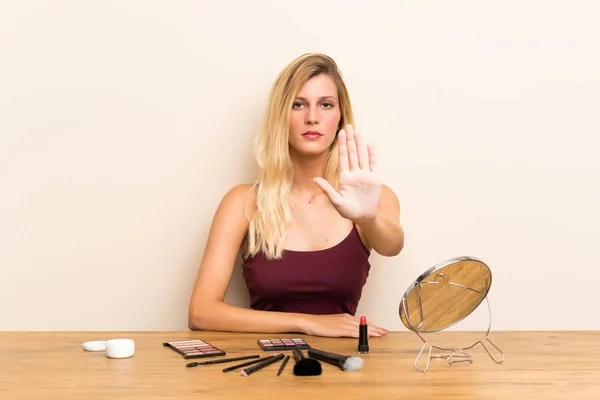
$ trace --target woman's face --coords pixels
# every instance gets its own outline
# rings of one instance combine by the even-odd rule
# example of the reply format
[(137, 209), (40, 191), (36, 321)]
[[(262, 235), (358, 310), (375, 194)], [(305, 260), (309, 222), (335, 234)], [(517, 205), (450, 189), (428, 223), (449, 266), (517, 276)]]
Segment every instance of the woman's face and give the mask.
[(289, 143), (292, 151), (302, 155), (318, 155), (328, 151), (336, 136), (341, 116), (337, 88), (335, 82), (327, 75), (322, 74), (314, 77), (307, 81), (300, 89), (293, 103), (290, 113), (290, 122)]

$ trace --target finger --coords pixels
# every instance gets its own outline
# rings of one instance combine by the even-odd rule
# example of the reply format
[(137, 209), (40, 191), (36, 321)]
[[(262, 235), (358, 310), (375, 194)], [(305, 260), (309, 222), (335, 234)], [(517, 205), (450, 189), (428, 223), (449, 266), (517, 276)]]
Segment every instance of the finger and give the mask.
[(370, 328), (376, 331), (381, 335), (384, 335), (388, 333), (389, 332), (385, 329), (375, 325), (369, 324), (369, 328)]
[(368, 152), (369, 168), (371, 172), (377, 173), (378, 167), (376, 160), (374, 145), (370, 144), (367, 145)]
[(376, 332), (378, 336), (384, 335), (386, 332), (385, 330), (377, 326), (369, 324), (369, 331), (371, 331)]
[(321, 189), (328, 197), (333, 204), (338, 204), (342, 200), (342, 196), (334, 189), (328, 181), (319, 177), (312, 179)]
[(364, 138), (358, 133), (354, 131), (354, 138), (356, 146), (357, 152), (358, 164), (358, 168), (366, 170), (370, 168), (369, 155), (367, 146), (364, 142)]
[(349, 167), (348, 160), (348, 153), (346, 141), (346, 134), (343, 128), (338, 134), (338, 145), (339, 161), (340, 173), (344, 173), (344, 172), (348, 171)]
[(349, 168), (351, 171), (359, 168), (357, 152), (356, 145), (354, 138), (354, 131), (352, 125), (347, 125), (346, 130), (346, 142)]
[(369, 326), (368, 329), (368, 334), (369, 336), (378, 337), (382, 336), (382, 333), (377, 329), (373, 327)]
[(368, 329), (371, 330), (372, 330), (376, 332), (381, 335), (387, 334), (387, 330), (376, 325), (372, 323), (368, 322), (367, 321)]

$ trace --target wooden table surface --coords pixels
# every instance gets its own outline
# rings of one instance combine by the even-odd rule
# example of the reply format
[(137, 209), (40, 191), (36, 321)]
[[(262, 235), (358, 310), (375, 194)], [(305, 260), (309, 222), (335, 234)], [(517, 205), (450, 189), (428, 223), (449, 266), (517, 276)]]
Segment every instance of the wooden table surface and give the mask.
[[(229, 363), (186, 368), (185, 364), (195, 360), (188, 360), (161, 344), (165, 341), (201, 338), (226, 351), (228, 357), (254, 354), (267, 355), (256, 344), (257, 339), (276, 337), (302, 337), (315, 348), (347, 355), (356, 355), (357, 340), (344, 338), (323, 338), (301, 335), (232, 334), (215, 332), (0, 332), (0, 399), (165, 399), (269, 399), (279, 395), (284, 399), (413, 399), (600, 399), (600, 332), (492, 332), (489, 338), (505, 352), (505, 361), (501, 364), (494, 363), (480, 346), (472, 350), (473, 362), (449, 365), (442, 359), (433, 359), (426, 373), (415, 371), (413, 364), (422, 343), (413, 332), (392, 332), (382, 338), (370, 338), (370, 353), (363, 356), (364, 368), (349, 373), (324, 362), (322, 376), (298, 377), (292, 374), (294, 362), (293, 356), (281, 376), (275, 376), (280, 363), (274, 364), (247, 377), (240, 376), (239, 371), (221, 372)], [(81, 348), (84, 341), (132, 338), (136, 345), (135, 355), (127, 359), (110, 359), (102, 352), (86, 352)], [(481, 332), (444, 332), (425, 336), (428, 341), (436, 345), (456, 347), (466, 347), (483, 337)]]

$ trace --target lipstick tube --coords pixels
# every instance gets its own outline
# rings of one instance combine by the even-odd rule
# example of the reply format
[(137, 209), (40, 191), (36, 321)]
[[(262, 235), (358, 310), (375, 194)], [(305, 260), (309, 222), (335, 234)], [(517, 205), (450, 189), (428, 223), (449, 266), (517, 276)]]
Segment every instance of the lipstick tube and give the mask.
[(361, 316), (360, 321), (359, 330), (358, 353), (364, 354), (369, 352), (368, 337), (368, 328), (365, 316)]

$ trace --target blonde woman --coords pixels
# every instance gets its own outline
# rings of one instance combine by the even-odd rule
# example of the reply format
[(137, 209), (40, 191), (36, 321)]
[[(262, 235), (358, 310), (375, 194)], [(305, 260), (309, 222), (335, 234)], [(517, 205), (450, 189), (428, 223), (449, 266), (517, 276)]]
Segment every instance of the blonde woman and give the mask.
[[(276, 333), (297, 332), (318, 336), (341, 337), (357, 337), (359, 321), (354, 315), (370, 270), (369, 257), (371, 250), (385, 256), (396, 256), (404, 247), (404, 233), (399, 220), (400, 208), (398, 198), (391, 189), (380, 182), (374, 150), (354, 128), (351, 102), (335, 61), (323, 54), (306, 54), (296, 59), (281, 72), (272, 88), (266, 118), (257, 140), (257, 158), (259, 173), (255, 183), (234, 186), (223, 198), (215, 214), (191, 298), (189, 310), (189, 327), (193, 330)], [(242, 269), (251, 300), (250, 309), (229, 305), (223, 301), (238, 254), (242, 256)], [(376, 336), (386, 335), (387, 329), (369, 324), (369, 335)]]

